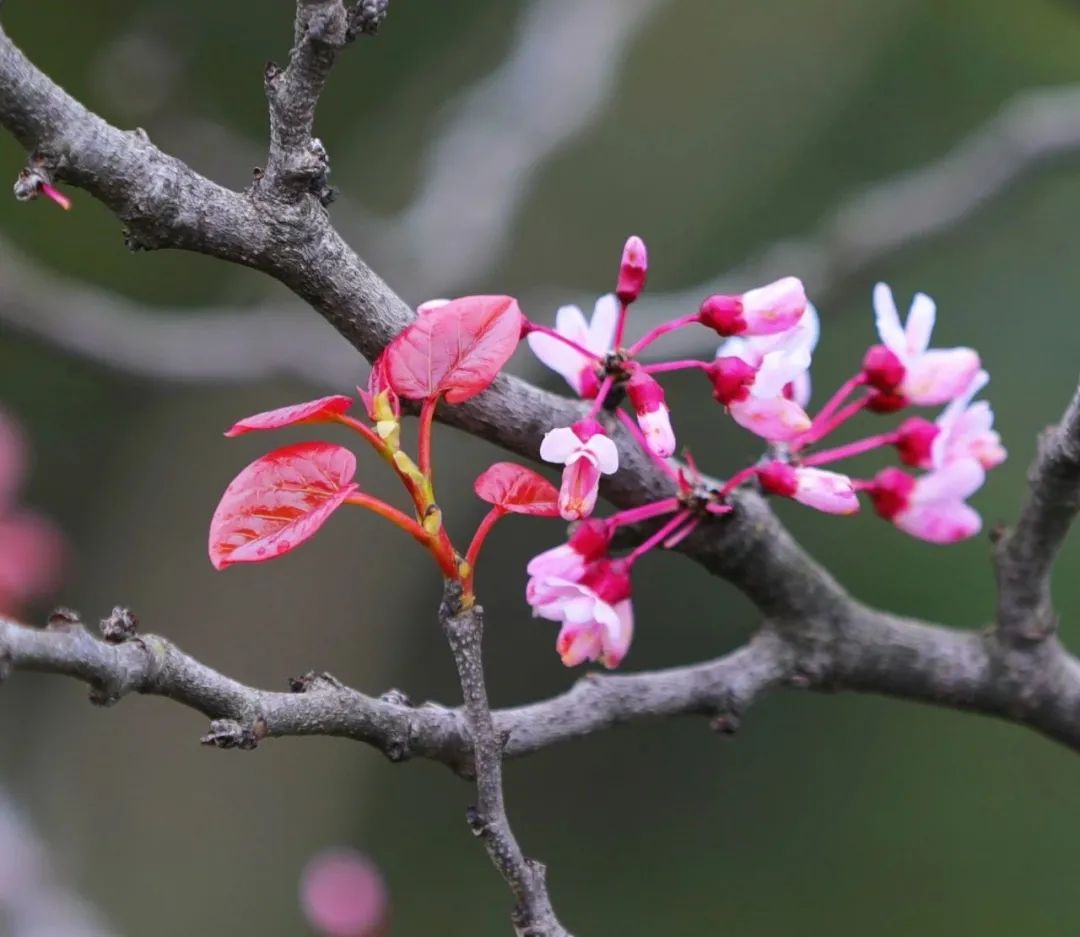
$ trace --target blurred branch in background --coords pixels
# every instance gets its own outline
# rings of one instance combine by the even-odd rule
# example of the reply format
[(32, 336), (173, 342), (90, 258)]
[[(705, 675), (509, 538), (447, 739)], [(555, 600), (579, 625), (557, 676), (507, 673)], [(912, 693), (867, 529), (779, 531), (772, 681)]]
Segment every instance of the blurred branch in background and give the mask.
[[(962, 225), (1020, 180), (1056, 161), (1080, 155), (1080, 87), (1067, 86), (1023, 93), (1007, 103), (997, 115), (936, 162), (874, 186), (848, 199), (808, 237), (778, 242), (746, 264), (711, 281), (671, 293), (654, 295), (636, 317), (640, 329), (696, 308), (704, 296), (714, 292), (737, 291), (797, 270), (818, 302), (902, 252)], [(65, 281), (0, 240), (0, 323), (36, 340), (136, 377), (173, 382), (237, 383), (275, 376), (297, 377), (319, 388), (345, 388), (359, 379), (364, 364), (327, 329), (283, 305), (244, 311), (208, 308), (195, 312), (146, 308), (113, 293)], [(479, 257), (463, 246), (501, 234), (514, 215), (509, 209), (528, 187), (528, 172), (520, 165), (515, 181), (503, 183), (515, 196), (478, 198), (476, 189), (463, 185), (452, 195), (451, 153), (458, 153), (463, 165), (476, 165), (476, 154), (461, 152), (453, 140), (480, 119), (480, 104), (465, 108), (436, 147), (426, 193), (402, 218), (403, 230), (416, 223), (405, 218), (427, 218), (433, 231), (441, 229), (432, 214), (436, 205), (460, 217), (477, 217), (476, 212), (463, 212), (453, 196), (492, 207), (483, 230), (472, 231), (469, 238), (439, 236), (412, 267), (432, 272), (432, 258), (442, 252), (458, 260), (442, 269), (445, 285), (426, 284), (428, 293), (483, 273), (476, 265), (489, 258), (487, 250)], [(670, 355), (702, 353), (701, 335), (688, 331), (670, 337), (664, 351)], [(500, 172), (490, 167), (475, 177), (476, 185), (490, 185)], [(519, 56), (527, 64), (530, 30), (524, 30)], [(474, 90), (469, 100), (486, 101), (483, 87)], [(503, 178), (513, 176), (508, 156)], [(556, 133), (545, 152), (555, 152)], [(457, 244), (464, 252), (448, 251)]]
[(117, 937), (104, 922), (96, 909), (59, 881), (42, 844), (25, 816), (7, 792), (0, 787), (0, 933), (8, 937)]
[(413, 203), (371, 238), (373, 264), (388, 271), (408, 270), (411, 287), (420, 296), (445, 295), (482, 278), (500, 260), (509, 233), (535, 179), (548, 160), (590, 124), (604, 108), (615, 90), (618, 71), (633, 39), (666, 0), (580, 0), (569, 5), (562, 0), (541, 0), (525, 6), (515, 45), (503, 63), (449, 106), (450, 119), (426, 156), (421, 186)]

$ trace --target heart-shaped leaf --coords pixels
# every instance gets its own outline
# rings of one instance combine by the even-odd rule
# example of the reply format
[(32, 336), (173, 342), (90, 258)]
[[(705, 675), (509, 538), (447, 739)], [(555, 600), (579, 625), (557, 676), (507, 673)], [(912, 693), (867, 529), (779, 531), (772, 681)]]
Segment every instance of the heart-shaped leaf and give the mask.
[(350, 397), (342, 395), (334, 395), (255, 414), (238, 421), (224, 434), (228, 437), (234, 437), (253, 431), (274, 429), (296, 424), (325, 422), (328, 416), (343, 413), (351, 407), (353, 401)]
[(303, 442), (270, 452), (244, 468), (226, 490), (211, 520), (209, 539), (209, 554), (212, 564), (219, 570), (236, 563), (263, 562), (285, 554), (313, 536), (328, 518), (358, 486), (352, 482), (356, 468), (356, 456), (344, 447), (324, 442)]
[(477, 478), (474, 484), (474, 490), (481, 499), (511, 513), (548, 517), (559, 516), (558, 491), (551, 482), (529, 469), (511, 462), (500, 462), (491, 466)]
[(513, 353), (519, 341), (523, 317), (516, 300), (508, 296), (472, 296), (456, 299), (427, 311), (396, 337), (385, 351), (386, 378), (395, 392), (408, 399), (429, 399), (444, 395), (448, 403), (460, 403), (486, 389)]

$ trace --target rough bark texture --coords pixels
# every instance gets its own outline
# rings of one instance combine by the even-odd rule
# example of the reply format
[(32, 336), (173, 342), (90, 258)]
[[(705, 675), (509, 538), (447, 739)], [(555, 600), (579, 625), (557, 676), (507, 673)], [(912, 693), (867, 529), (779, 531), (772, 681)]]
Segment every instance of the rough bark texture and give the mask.
[[(515, 925), (520, 934), (565, 934), (548, 903), (542, 867), (523, 857), (506, 820), (500, 777), (502, 756), (515, 756), (628, 721), (687, 713), (706, 715), (718, 731), (733, 731), (746, 707), (774, 686), (870, 692), (990, 714), (1021, 723), (1080, 751), (1080, 666), (1055, 639), (1048, 581), (1052, 560), (1080, 503), (1080, 397), (1045, 441), (1031, 476), (1032, 492), (1015, 531), (1003, 535), (998, 548), (999, 626), (984, 633), (962, 632), (873, 610), (854, 600), (793, 541), (757, 493), (738, 491), (732, 515), (704, 524), (681, 551), (742, 590), (763, 613), (762, 629), (745, 647), (714, 661), (654, 673), (586, 677), (567, 693), (544, 702), (491, 713), (483, 686), (480, 613), (449, 596), (441, 617), (461, 678), (464, 707), (412, 706), (398, 693), (375, 699), (317, 673), (294, 681), (294, 693), (273, 693), (244, 686), (191, 659), (161, 637), (113, 634), (109, 644), (75, 623), (41, 631), (0, 620), (0, 676), (22, 669), (67, 674), (89, 683), (94, 701), (108, 704), (133, 691), (168, 696), (215, 719), (204, 741), (224, 747), (252, 747), (265, 737), (314, 734), (346, 736), (372, 744), (394, 760), (420, 756), (440, 761), (478, 783), (473, 826), (517, 899)], [(35, 172), (81, 187), (99, 199), (123, 222), (129, 247), (189, 249), (264, 271), (304, 299), (370, 360), (413, 318), (413, 312), (348, 246), (328, 220), (327, 151), (312, 135), (316, 102), (338, 51), (353, 37), (378, 25), (386, 4), (299, 0), (290, 64), (267, 71), (271, 145), (266, 167), (247, 192), (229, 192), (160, 150), (141, 132), (120, 131), (90, 112), (44, 76), (0, 31), (0, 122), (25, 146)], [(462, 406), (440, 408), (439, 419), (534, 460), (543, 431), (581, 417), (583, 406), (504, 375), (486, 392)], [(671, 481), (644, 456), (616, 422), (610, 429), (620, 448), (621, 468), (603, 490), (608, 500), (624, 508), (672, 494)]]

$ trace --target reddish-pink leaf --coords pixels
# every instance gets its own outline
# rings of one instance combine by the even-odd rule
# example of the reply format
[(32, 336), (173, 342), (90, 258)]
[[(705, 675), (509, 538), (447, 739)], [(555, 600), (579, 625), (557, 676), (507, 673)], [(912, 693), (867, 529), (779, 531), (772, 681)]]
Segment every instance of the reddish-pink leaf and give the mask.
[(275, 450), (246, 466), (227, 488), (212, 518), (209, 537), (209, 554), (212, 564), (219, 570), (236, 563), (263, 562), (287, 553), (311, 537), (358, 486), (352, 481), (356, 468), (356, 456), (345, 447), (318, 441), (295, 444)]
[(352, 406), (352, 398), (342, 395), (334, 395), (255, 414), (238, 421), (224, 434), (228, 437), (234, 437), (253, 431), (274, 429), (296, 424), (307, 423), (325, 422), (328, 416), (343, 413)]
[(509, 512), (536, 516), (551, 517), (559, 516), (558, 491), (551, 482), (527, 468), (510, 462), (500, 462), (491, 466), (476, 479), (473, 489), (480, 498)]
[(519, 341), (523, 317), (516, 300), (507, 296), (471, 296), (456, 299), (427, 311), (403, 331), (385, 350), (386, 376), (390, 385), (400, 396), (410, 399), (428, 399), (444, 394), (447, 403), (459, 403), (479, 393), (489, 386), (514, 351)]

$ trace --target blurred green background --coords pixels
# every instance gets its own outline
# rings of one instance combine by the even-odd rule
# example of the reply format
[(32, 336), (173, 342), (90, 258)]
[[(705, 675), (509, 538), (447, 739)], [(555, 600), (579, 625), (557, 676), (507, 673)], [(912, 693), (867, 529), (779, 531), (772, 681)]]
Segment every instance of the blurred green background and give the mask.
[[(557, 303), (610, 290), (622, 240), (633, 231), (649, 242), (651, 294), (694, 287), (781, 239), (810, 233), (842, 197), (943, 155), (1021, 90), (1080, 81), (1080, 6), (1060, 0), (711, 0), (396, 0), (382, 35), (351, 48), (334, 72), (317, 121), (343, 197), (331, 210), (353, 242), (409, 301), (469, 292), (515, 292), (532, 315), (550, 321)], [(1078, 934), (1080, 759), (1030, 732), (977, 717), (867, 697), (780, 693), (753, 709), (736, 738), (716, 738), (697, 720), (629, 727), (508, 765), (510, 814), (526, 850), (549, 864), (553, 898), (565, 923), (580, 935)], [(471, 790), (439, 766), (393, 766), (359, 744), (306, 739), (269, 742), (250, 755), (199, 748), (202, 719), (170, 702), (132, 697), (108, 712), (89, 707), (74, 681), (18, 675), (0, 693), (0, 781), (30, 813), (61, 872), (125, 935), (304, 934), (295, 881), (310, 853), (329, 844), (354, 844), (380, 863), (393, 897), (393, 934), (507, 934), (510, 899), (463, 822)], [(434, 617), (440, 584), (416, 549), (366, 516), (339, 515), (314, 542), (272, 566), (213, 571), (204, 555), (208, 519), (228, 479), (260, 451), (306, 433), (225, 441), (220, 431), (245, 413), (351, 387), (289, 380), (192, 386), (131, 377), (0, 330), (0, 401), (27, 424), (37, 455), (28, 500), (63, 523), (75, 560), (59, 599), (95, 618), (120, 602), (196, 656), (246, 682), (282, 689), (289, 675), (320, 668), (372, 693), (399, 686), (416, 699), (456, 700), (453, 671)], [(1076, 382), (1079, 173), (1059, 164), (1014, 188), (958, 229), (878, 263), (815, 298), (825, 326), (813, 373), (819, 397), (851, 372), (871, 337), (870, 286), (885, 278), (902, 301), (919, 288), (939, 301), (938, 345), (975, 344), (994, 378), (988, 392), (1011, 456), (974, 501), (989, 525), (1015, 517), (1037, 431), (1058, 416)], [(97, 4), (8, 0), (4, 28), (53, 78), (120, 126), (144, 126), (152, 138), (225, 184), (242, 187), (265, 149), (261, 65), (288, 55), (292, 4), (99, 0)], [(201, 307), (285, 305), (312, 321), (311, 340), (334, 346), (333, 334), (266, 277), (192, 255), (125, 252), (116, 220), (77, 190), (73, 212), (3, 201), (2, 235), (52, 277), (84, 281), (160, 310), (188, 309), (197, 335)], [(986, 537), (945, 549), (909, 541), (869, 513), (846, 521), (779, 508), (803, 542), (862, 600), (969, 629), (992, 615), (993, 585)], [(560, 539), (559, 524), (519, 520), (498, 529), (477, 585), (489, 615), (488, 661), (494, 702), (507, 706), (559, 691), (575, 680), (553, 654), (554, 625), (530, 619), (523, 597), (525, 559)], [(635, 584), (639, 632), (625, 669), (654, 668), (718, 655), (745, 639), (756, 620), (736, 591), (675, 557), (655, 556)], [(484, 82), (469, 140), (534, 154), (453, 209), (418, 212), (439, 149), (471, 89)], [(697, 380), (667, 382), (680, 436), (707, 470), (722, 476), (756, 454), (752, 439), (720, 415)], [(469, 485), (495, 450), (444, 429), (437, 436), (441, 491), (453, 529), (465, 532), (482, 516)], [(1075, 544), (1061, 557), (1055, 591), (1066, 643), (1080, 644)], [(0, 168), (13, 180), (25, 155), (0, 134)], [(0, 286), (23, 271), (0, 253)], [(587, 100), (596, 97), (574, 125), (560, 112)], [(529, 41), (518, 72), (498, 72)]]

